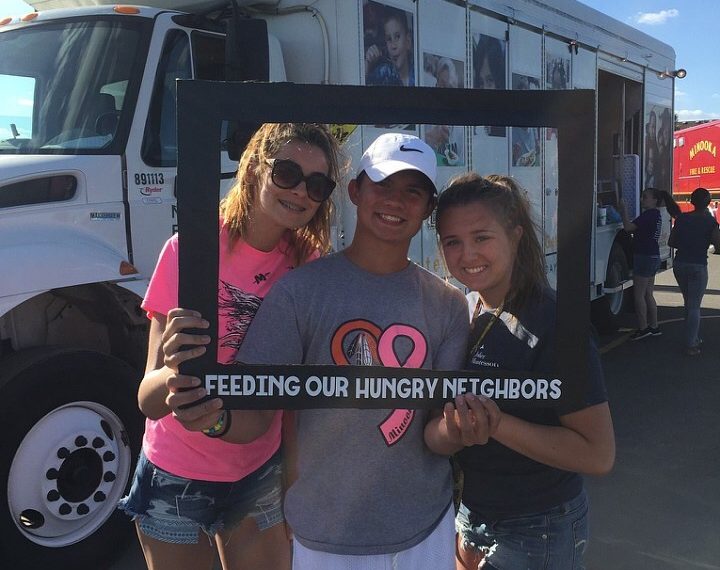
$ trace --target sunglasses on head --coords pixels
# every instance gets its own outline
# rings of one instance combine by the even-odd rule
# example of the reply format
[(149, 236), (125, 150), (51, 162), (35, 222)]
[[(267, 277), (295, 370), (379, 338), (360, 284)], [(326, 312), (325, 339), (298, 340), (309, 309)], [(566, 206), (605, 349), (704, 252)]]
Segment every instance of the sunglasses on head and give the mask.
[(329, 198), (337, 183), (323, 173), (315, 172), (305, 176), (300, 165), (293, 161), (288, 159), (268, 159), (267, 162), (272, 168), (271, 177), (272, 182), (278, 187), (284, 189), (292, 189), (298, 186), (301, 182), (305, 182), (306, 190), (309, 198), (316, 202), (322, 202)]

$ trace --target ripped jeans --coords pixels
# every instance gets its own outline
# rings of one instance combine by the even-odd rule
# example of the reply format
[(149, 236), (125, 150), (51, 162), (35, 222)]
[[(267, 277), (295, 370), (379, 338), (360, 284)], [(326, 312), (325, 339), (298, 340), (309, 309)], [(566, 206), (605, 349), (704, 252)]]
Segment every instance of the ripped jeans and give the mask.
[(466, 550), (476, 548), (484, 552), (485, 557), (481, 568), (489, 570), (578, 570), (584, 570), (584, 555), (588, 540), (588, 503), (586, 494), (583, 490), (577, 497), (565, 503), (541, 513), (494, 521), (483, 521), (462, 503), (456, 518), (456, 530), (460, 535)]
[(146, 535), (164, 542), (176, 544), (197, 544), (199, 540), (201, 531), (211, 536), (221, 530), (234, 527), (247, 517), (252, 517), (261, 531), (284, 521), (281, 502), (281, 452), (279, 449), (266, 463), (243, 479), (235, 482), (214, 482), (193, 480), (174, 475), (157, 467), (141, 452), (129, 494), (119, 502), (118, 507), (138, 522), (139, 529)]

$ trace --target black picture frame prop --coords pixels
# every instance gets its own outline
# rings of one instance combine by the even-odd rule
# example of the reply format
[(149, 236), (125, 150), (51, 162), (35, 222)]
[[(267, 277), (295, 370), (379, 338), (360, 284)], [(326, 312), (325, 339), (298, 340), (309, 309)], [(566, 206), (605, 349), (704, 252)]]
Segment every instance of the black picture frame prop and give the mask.
[[(386, 367), (218, 364), (216, 360), (218, 338), (214, 333), (205, 355), (182, 364), (182, 373), (199, 377), (211, 395), (222, 397), (227, 408), (244, 409), (362, 408), (437, 408), (461, 391), (481, 393), (490, 386), (503, 388), (493, 396), (502, 407), (533, 406), (571, 408), (585, 403), (589, 371), (589, 287), (595, 140), (595, 92), (590, 90), (557, 91), (528, 91), (313, 85), (282, 83), (237, 83), (178, 80), (178, 174), (177, 183), (180, 279), (179, 306), (199, 311), (210, 324), (209, 331), (217, 331), (218, 246), (219, 232), (220, 131), (223, 119), (245, 124), (250, 131), (265, 122), (314, 122), (332, 124), (422, 124), (551, 127), (558, 128), (558, 159), (559, 163), (556, 370), (543, 374), (490, 368), (471, 371), (447, 371)], [(384, 398), (369, 397), (368, 383), (381, 381), (388, 389)]]

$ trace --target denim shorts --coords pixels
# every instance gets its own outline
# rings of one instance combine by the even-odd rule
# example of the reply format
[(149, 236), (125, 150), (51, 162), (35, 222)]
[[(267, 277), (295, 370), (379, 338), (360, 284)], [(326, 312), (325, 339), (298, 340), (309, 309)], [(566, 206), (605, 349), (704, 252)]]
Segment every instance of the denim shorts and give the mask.
[(655, 277), (660, 265), (660, 260), (659, 256), (634, 254), (633, 259), (633, 271), (634, 275), (642, 277)]
[(475, 548), (485, 553), (485, 568), (500, 570), (512, 570), (520, 568), (531, 570), (581, 570), (585, 568), (583, 561), (588, 539), (588, 504), (586, 494), (583, 490), (576, 498), (542, 513), (495, 521), (483, 521), (462, 503), (456, 518), (456, 529), (462, 538), (466, 551)]
[(247, 517), (252, 517), (261, 531), (283, 522), (281, 482), (282, 463), (280, 450), (263, 465), (251, 474), (236, 482), (212, 482), (188, 479), (174, 475), (157, 467), (141, 452), (129, 494), (119, 502), (119, 507), (135, 519), (141, 531), (148, 536), (164, 542), (176, 544), (198, 544), (200, 530), (211, 536), (221, 530), (234, 527)]

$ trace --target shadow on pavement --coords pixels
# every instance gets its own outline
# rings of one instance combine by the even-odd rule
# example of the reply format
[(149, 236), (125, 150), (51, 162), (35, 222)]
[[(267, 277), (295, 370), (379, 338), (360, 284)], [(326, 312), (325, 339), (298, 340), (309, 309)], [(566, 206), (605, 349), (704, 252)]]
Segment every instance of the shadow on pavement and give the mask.
[[(677, 288), (668, 283), (658, 290), (676, 294), (665, 299), (669, 306), (659, 306), (659, 320), (663, 336), (629, 342), (629, 332), (600, 339), (602, 345), (610, 348), (602, 356), (616, 434), (617, 456), (614, 472), (604, 478), (587, 478), (587, 484), (591, 500), (591, 543), (588, 551), (587, 570), (663, 570), (720, 569), (720, 542), (717, 537), (720, 512), (720, 356), (720, 308), (702, 309), (701, 333), (705, 341), (699, 358), (682, 355), (683, 307)], [(635, 328), (634, 315), (627, 315), (627, 331)], [(662, 295), (655, 294), (660, 305)], [(716, 288), (710, 294), (720, 294)]]

